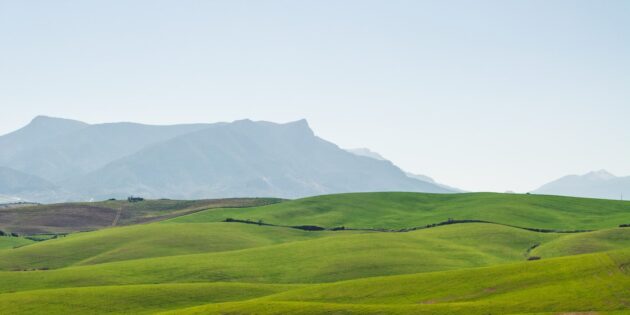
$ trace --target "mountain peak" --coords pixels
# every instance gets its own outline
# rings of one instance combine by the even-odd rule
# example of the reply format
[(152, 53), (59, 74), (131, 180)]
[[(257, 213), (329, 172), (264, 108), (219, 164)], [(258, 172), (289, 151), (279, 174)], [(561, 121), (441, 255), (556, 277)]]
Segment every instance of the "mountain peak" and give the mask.
[(32, 119), (31, 123), (34, 123), (44, 121), (57, 119), (57, 118), (49, 116), (43, 115), (37, 115)]
[(553, 195), (558, 195), (593, 198), (618, 199), (622, 195), (630, 195), (630, 177), (618, 177), (605, 170), (599, 170), (580, 175), (568, 175), (546, 184), (534, 191), (534, 193)]
[(278, 123), (266, 121), (254, 121), (250, 119), (242, 119), (231, 122), (231, 124), (236, 127), (241, 128), (257, 128), (261, 127), (268, 128), (281, 128), (278, 130), (284, 130), (293, 133), (301, 135), (305, 134), (311, 136), (315, 134), (310, 127), (306, 119), (302, 119), (295, 121), (284, 123)]
[(310, 127), (309, 122), (305, 119), (301, 119), (296, 121), (286, 123), (285, 125), (295, 129), (306, 133), (310, 135), (314, 135), (314, 133)]
[(590, 172), (582, 176), (588, 179), (595, 180), (608, 180), (616, 178), (616, 176), (607, 171), (603, 169), (599, 170)]
[(90, 125), (79, 121), (67, 119), (57, 118), (46, 116), (36, 116), (29, 124), (15, 131), (0, 137), (0, 142), (4, 142), (5, 145), (17, 145), (35, 140), (41, 140), (53, 137), (63, 133), (70, 132), (81, 129)]
[(70, 119), (60, 118), (42, 115), (39, 115), (32, 119), (28, 126), (43, 126), (47, 127), (70, 126), (86, 126), (89, 124), (79, 121)]

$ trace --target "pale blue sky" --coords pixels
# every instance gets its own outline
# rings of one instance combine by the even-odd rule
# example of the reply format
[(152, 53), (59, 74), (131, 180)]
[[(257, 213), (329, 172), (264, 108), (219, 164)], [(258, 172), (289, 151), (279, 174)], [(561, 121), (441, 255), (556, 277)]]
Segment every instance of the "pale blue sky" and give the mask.
[(39, 114), (72, 118), (90, 122), (131, 121), (160, 124), (227, 121), (245, 118), (283, 122), (306, 118), (318, 135), (343, 147), (369, 147), (409, 171), (430, 175), (443, 182), (469, 190), (526, 191), (565, 174), (604, 168), (618, 175), (630, 175), (630, 1), (504, 1), (319, 1), (236, 1), (10, 1), (0, 0), (0, 135), (18, 128)]

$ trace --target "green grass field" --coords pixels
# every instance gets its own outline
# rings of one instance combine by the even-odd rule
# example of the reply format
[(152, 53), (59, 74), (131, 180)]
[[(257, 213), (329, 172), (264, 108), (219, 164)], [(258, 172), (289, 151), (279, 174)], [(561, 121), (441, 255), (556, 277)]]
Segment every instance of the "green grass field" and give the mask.
[(531, 254), (544, 257), (552, 257), (574, 255), (613, 250), (623, 248), (630, 248), (630, 228), (617, 228), (584, 233), (580, 233), (568, 235), (546, 243), (532, 250)]
[(322, 233), (312, 233), (291, 229), (270, 227), (263, 230), (257, 226), (221, 223), (207, 223), (205, 224), (148, 224), (106, 229), (87, 233), (78, 233), (0, 253), (0, 270), (53, 269), (75, 265), (87, 265), (107, 262), (165, 256), (220, 252), (276, 244), (289, 241), (307, 240), (332, 234), (332, 232)]
[(604, 253), (552, 259), (547, 261), (525, 262), (474, 269), (371, 278), (327, 284), (313, 285), (243, 302), (214, 304), (177, 311), (181, 314), (233, 313), (248, 313), (262, 308), (270, 314), (294, 313), (303, 314), (315, 314), (324, 311), (359, 314), (388, 312), (401, 313), (453, 314), (507, 314), (514, 313), (614, 311), (627, 310), (630, 299), (630, 278), (626, 267), (630, 261), (630, 251)]
[[(533, 195), (487, 194), (440, 195), (408, 193), (370, 193), (323, 196), (254, 207), (236, 208), (213, 208), (159, 222), (106, 228), (38, 242), (20, 238), (0, 237), (0, 313), (21, 314), (103, 314), (172, 312), (176, 314), (323, 314), (417, 314), (508, 314), (588, 312), (630, 312), (630, 228), (616, 228), (620, 224), (630, 222), (630, 202)], [(420, 226), (453, 219), (483, 220), (496, 223), (460, 223), (402, 232), (383, 232), (362, 230), (318, 231), (221, 221), (227, 218), (244, 219), (282, 225), (314, 225), (329, 228), (333, 227), (398, 229)], [(581, 233), (542, 233), (517, 227), (563, 230), (595, 230)], [(533, 256), (543, 258), (531, 262)]]
[(11, 249), (24, 246), (29, 244), (34, 243), (34, 241), (20, 237), (0, 236), (0, 252), (1, 254), (3, 249)]
[(343, 226), (351, 228), (376, 228), (395, 229), (415, 227), (446, 221), (450, 218), (459, 220), (474, 219), (531, 228), (570, 230), (611, 228), (630, 222), (630, 202), (553, 196), (486, 193), (446, 194), (393, 193), (364, 193), (318, 196), (261, 207), (234, 209), (215, 209), (173, 219), (172, 222), (212, 222), (221, 221), (227, 218), (246, 219), (281, 225), (315, 225), (328, 228)]

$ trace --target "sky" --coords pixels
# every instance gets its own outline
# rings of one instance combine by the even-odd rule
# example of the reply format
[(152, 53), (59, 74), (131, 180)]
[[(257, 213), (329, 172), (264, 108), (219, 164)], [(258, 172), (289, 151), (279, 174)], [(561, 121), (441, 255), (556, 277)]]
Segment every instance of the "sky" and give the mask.
[(368, 147), (410, 172), (428, 175), (443, 183), (472, 191), (529, 191), (561, 176), (605, 169), (617, 175), (630, 175), (630, 1), (528, 0), (467, 1), (335, 0), (289, 1), (241, 0), (115, 1), (0, 1), (0, 135), (25, 126), (36, 114), (71, 118), (91, 123), (130, 121), (153, 124), (231, 121), (245, 118), (281, 122), (306, 118), (316, 134), (345, 148)]

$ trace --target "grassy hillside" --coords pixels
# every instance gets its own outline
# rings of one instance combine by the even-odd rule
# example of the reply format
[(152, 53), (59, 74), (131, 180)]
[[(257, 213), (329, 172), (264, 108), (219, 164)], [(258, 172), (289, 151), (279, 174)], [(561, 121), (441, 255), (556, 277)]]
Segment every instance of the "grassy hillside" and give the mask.
[(171, 311), (175, 314), (294, 314), (320, 314), (324, 313), (347, 314), (417, 313), (440, 314), (497, 314), (551, 312), (558, 313), (626, 310), (630, 299), (630, 277), (627, 267), (630, 263), (630, 251), (585, 255), (472, 269), (360, 279), (333, 283), (293, 286), (233, 283), (179, 283), (148, 285), (91, 287), (29, 291), (0, 294), (0, 307), (12, 314), (112, 313), (150, 313), (158, 311)]
[(219, 283), (199, 283), (193, 284), (180, 283), (176, 284), (160, 284), (148, 285), (91, 287), (32, 291), (4, 294), (0, 294), (0, 308), (3, 314), (94, 314), (150, 314), (155, 312), (188, 307), (205, 303), (212, 303), (245, 300), (276, 293), (293, 288), (296, 286), (284, 285), (261, 284)]
[(116, 261), (155, 257), (227, 251), (275, 244), (291, 241), (296, 241), (328, 236), (334, 232), (312, 233), (293, 229), (269, 227), (261, 227), (242, 224), (209, 223), (205, 224), (151, 224), (112, 228), (86, 233), (77, 233), (15, 249), (0, 252), (0, 270), (52, 269), (74, 265), (85, 265)]
[(23, 246), (34, 243), (34, 241), (20, 237), (0, 236), (0, 256), (1, 256), (3, 252), (2, 250), (8, 249), (12, 249), (14, 248)]
[[(630, 221), (628, 202), (546, 196), (487, 194), (440, 195), (405, 193), (371, 193), (315, 197), (250, 208), (224, 208), (278, 201), (258, 199), (223, 202), (164, 201), (128, 204), (129, 218), (119, 217), (118, 222), (126, 224), (171, 218), (158, 222), (112, 227), (35, 242), (20, 238), (0, 238), (0, 310), (13, 314), (54, 314), (153, 313), (162, 311), (187, 314), (287, 314), (374, 314), (393, 313), (462, 314), (555, 313), (600, 311), (621, 312), (630, 309), (630, 229), (614, 227)], [(286, 225), (311, 225), (335, 227), (400, 229), (456, 219), (470, 219), (497, 222), (452, 224), (403, 232), (361, 230), (307, 231), (291, 228), (221, 221), (228, 217)], [(591, 229), (596, 231), (577, 233), (542, 233), (513, 226), (564, 230)], [(113, 209), (120, 201), (98, 203), (99, 207)], [(527, 260), (533, 256), (543, 257), (538, 261)]]
[(363, 279), (330, 284), (314, 285), (299, 289), (291, 290), (264, 298), (243, 302), (215, 304), (176, 311), (180, 314), (249, 313), (270, 314), (319, 314), (327, 312), (346, 314), (415, 313), (440, 314), (508, 314), (512, 313), (616, 311), (627, 310), (630, 299), (630, 277), (626, 266), (630, 263), (630, 252), (585, 255), (533, 262), (527, 262), (476, 269)]
[(567, 235), (547, 242), (532, 250), (531, 255), (546, 257), (555, 257), (607, 251), (625, 248), (630, 248), (630, 228), (618, 228), (584, 233)]
[(261, 207), (242, 209), (225, 209), (200, 212), (192, 215), (175, 218), (173, 222), (205, 222), (220, 221), (228, 218), (245, 219), (283, 225), (316, 225), (328, 228), (342, 226), (354, 228), (377, 228), (396, 229), (420, 226), (446, 221), (450, 218), (459, 220), (466, 219), (476, 219), (524, 227), (566, 230), (612, 228), (624, 223), (630, 223), (630, 201), (620, 201), (551, 196), (484, 193), (445, 194), (398, 193), (366, 193), (331, 195), (308, 198)]
[[(270, 283), (310, 283), (329, 282), (373, 276), (389, 275), (459, 269), (525, 260), (527, 249), (534, 244), (560, 236), (556, 234), (537, 233), (493, 224), (462, 224), (404, 233), (397, 233), (309, 232), (315, 234), (334, 233), (335, 237), (326, 237), (232, 251), (141, 259), (54, 270), (19, 272), (0, 272), (0, 283), (11, 283), (10, 287), (0, 287), (0, 291), (51, 288), (55, 287), (161, 283), (168, 282), (225, 281)], [(28, 259), (34, 259), (34, 263), (40, 263), (38, 251), (23, 258), (23, 264), (32, 263)], [(252, 226), (272, 234), (277, 228)], [(221, 223), (229, 228), (240, 224)], [(18, 260), (13, 257), (4, 260)]]
[(81, 231), (94, 230), (115, 225), (127, 225), (162, 220), (210, 208), (259, 206), (277, 202), (281, 200), (266, 198), (243, 198), (239, 199), (223, 199), (190, 201), (174, 200), (146, 200), (141, 202), (113, 201), (43, 205), (15, 208), (0, 208), (0, 230), (8, 231), (23, 234), (50, 233), (64, 233)]

